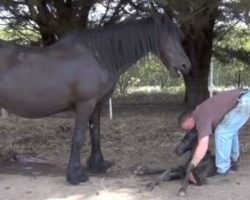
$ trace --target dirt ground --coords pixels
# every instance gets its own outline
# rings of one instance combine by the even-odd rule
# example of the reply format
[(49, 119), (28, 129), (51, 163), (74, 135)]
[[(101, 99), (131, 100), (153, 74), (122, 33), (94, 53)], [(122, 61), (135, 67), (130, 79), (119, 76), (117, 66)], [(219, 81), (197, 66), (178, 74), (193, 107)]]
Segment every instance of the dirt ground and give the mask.
[[(152, 191), (146, 191), (146, 184), (155, 180), (156, 176), (137, 176), (133, 174), (133, 170), (138, 164), (166, 168), (175, 167), (184, 161), (187, 157), (179, 158), (173, 154), (174, 147), (183, 135), (177, 127), (176, 118), (181, 109), (181, 96), (161, 94), (153, 95), (137, 95), (114, 99), (114, 120), (109, 119), (107, 106), (104, 110), (101, 121), (102, 133), (102, 149), (106, 159), (115, 161), (115, 165), (105, 174), (97, 175), (90, 174), (90, 181), (73, 187), (65, 181), (65, 170), (69, 155), (73, 120), (73, 116), (71, 112), (59, 114), (48, 118), (31, 120), (17, 117), (12, 115), (7, 119), (0, 119), (0, 200), (142, 200), (163, 200), (176, 199), (211, 200), (218, 199), (222, 200), (227, 199), (248, 200), (250, 195), (249, 185), (250, 181), (250, 148), (248, 143), (250, 135), (250, 126), (247, 124), (242, 131), (241, 143), (242, 147), (242, 156), (240, 170), (221, 180), (216, 177), (209, 178), (208, 185), (199, 187), (193, 185), (189, 187), (187, 197), (178, 197), (177, 194), (181, 181), (163, 182)], [(84, 166), (90, 151), (89, 138), (87, 134), (83, 151), (82, 162)], [(27, 158), (27, 155), (41, 159), (44, 163), (32, 163), (22, 162), (20, 158)]]

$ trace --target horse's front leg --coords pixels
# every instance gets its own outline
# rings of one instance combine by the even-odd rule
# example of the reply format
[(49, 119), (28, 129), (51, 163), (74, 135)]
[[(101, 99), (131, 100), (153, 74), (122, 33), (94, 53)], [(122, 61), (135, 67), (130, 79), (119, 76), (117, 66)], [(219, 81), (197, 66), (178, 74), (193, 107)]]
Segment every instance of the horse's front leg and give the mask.
[(84, 102), (76, 104), (76, 108), (75, 123), (72, 141), (71, 152), (67, 170), (67, 179), (71, 184), (75, 185), (81, 182), (83, 182), (88, 181), (88, 177), (85, 173), (81, 166), (81, 149), (83, 145), (85, 139), (85, 135), (87, 123), (95, 105), (95, 102), (91, 101), (87, 101), (89, 102)]
[(101, 148), (101, 144), (100, 125), (100, 121), (102, 106), (102, 104), (98, 104), (100, 105), (97, 105), (89, 121), (90, 132), (91, 144), (91, 154), (88, 160), (88, 165), (90, 170), (95, 173), (101, 173), (106, 172), (107, 169), (111, 167), (114, 163), (109, 161), (106, 161), (104, 160)]

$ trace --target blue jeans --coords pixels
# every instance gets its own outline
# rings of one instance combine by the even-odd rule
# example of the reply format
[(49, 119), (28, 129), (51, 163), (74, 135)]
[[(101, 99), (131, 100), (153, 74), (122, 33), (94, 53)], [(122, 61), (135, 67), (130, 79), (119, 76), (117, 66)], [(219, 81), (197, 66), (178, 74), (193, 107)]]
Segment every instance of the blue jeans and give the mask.
[(220, 173), (224, 173), (230, 169), (231, 165), (231, 161), (237, 161), (239, 157), (240, 153), (240, 147), (238, 135), (240, 128), (245, 124), (248, 119), (250, 115), (250, 91), (243, 95), (237, 104), (230, 112), (226, 114), (221, 122), (217, 126), (214, 133), (215, 135), (215, 152), (217, 172)]

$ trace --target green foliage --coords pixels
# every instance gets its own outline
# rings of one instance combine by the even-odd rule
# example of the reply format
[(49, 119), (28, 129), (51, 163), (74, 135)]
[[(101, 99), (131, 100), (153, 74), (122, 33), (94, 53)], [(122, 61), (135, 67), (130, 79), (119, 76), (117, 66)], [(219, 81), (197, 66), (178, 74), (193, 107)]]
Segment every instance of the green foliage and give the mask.
[(135, 68), (132, 68), (128, 71), (123, 74), (119, 79), (117, 83), (117, 88), (119, 93), (123, 94), (127, 93), (127, 91), (129, 87), (136, 86), (138, 81), (140, 81), (139, 76), (138, 78), (139, 71), (137, 67), (133, 67)]
[(136, 67), (131, 68), (131, 69), (121, 76), (119, 81), (118, 82), (117, 86), (118, 92), (122, 93), (126, 93), (129, 88), (132, 87), (154, 86), (160, 86), (161, 89), (165, 89), (172, 86), (179, 86), (182, 81), (181, 79), (171, 78), (168, 71), (164, 65), (155, 57), (152, 56), (150, 59), (139, 62)]
[(250, 30), (246, 28), (238, 28), (234, 27), (231, 31), (227, 33), (221, 41), (215, 43), (214, 50), (214, 57), (215, 55), (214, 64), (215, 67), (214, 72), (214, 81), (216, 85), (230, 86), (234, 85), (235, 86), (250, 85)]
[(250, 39), (248, 39), (245, 44), (245, 49), (250, 52)]
[(8, 39), (9, 37), (9, 36), (6, 32), (6, 30), (5, 32), (3, 28), (1, 29), (0, 30), (0, 39), (5, 40), (10, 40)]
[(33, 44), (40, 40), (40, 36), (38, 33), (31, 29), (19, 27), (21, 28), (17, 30), (15, 29), (10, 29), (6, 27), (1, 29), (0, 30), (0, 39), (8, 41), (11, 41), (19, 44), (28, 45)]

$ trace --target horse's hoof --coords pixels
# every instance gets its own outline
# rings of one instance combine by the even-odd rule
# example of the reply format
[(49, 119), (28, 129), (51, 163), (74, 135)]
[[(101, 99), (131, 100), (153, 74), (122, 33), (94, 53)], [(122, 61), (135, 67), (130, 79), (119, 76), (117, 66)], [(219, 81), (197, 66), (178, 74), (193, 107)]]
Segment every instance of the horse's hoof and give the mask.
[(105, 173), (107, 170), (108, 169), (115, 164), (114, 161), (104, 161), (106, 160), (98, 161), (94, 161), (93, 163), (93, 160), (89, 159), (87, 164), (89, 169), (92, 173)]
[(180, 190), (178, 194), (178, 196), (185, 197), (186, 196), (186, 192), (182, 190)]
[(79, 170), (76, 170), (79, 172), (75, 172), (68, 174), (67, 175), (67, 180), (70, 184), (75, 185), (76, 185), (82, 182), (86, 182), (90, 179), (89, 178), (83, 171)]

